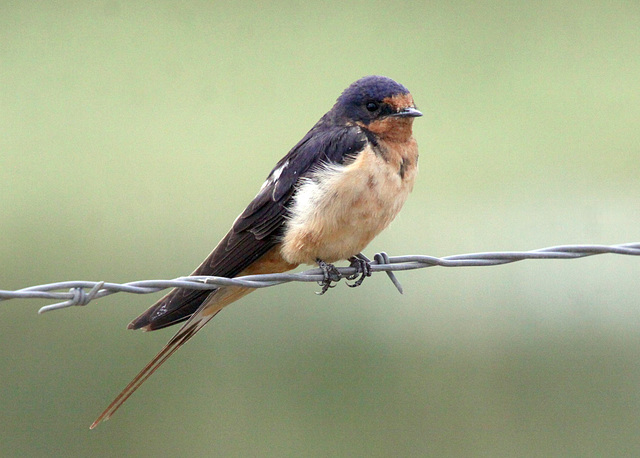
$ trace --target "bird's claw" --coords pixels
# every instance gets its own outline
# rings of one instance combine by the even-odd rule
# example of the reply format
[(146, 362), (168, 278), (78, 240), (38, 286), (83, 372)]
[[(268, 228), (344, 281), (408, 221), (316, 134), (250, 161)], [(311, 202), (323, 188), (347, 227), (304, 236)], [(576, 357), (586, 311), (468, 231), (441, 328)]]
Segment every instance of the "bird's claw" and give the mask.
[(319, 259), (316, 260), (316, 261), (323, 274), (323, 280), (318, 283), (323, 289), (315, 294), (322, 295), (330, 288), (336, 287), (331, 283), (338, 282), (342, 277), (342, 276), (336, 267), (332, 264), (327, 263)]
[(349, 258), (350, 266), (356, 269), (356, 273), (353, 274), (346, 277), (347, 280), (356, 280), (353, 284), (346, 283), (350, 287), (357, 287), (361, 285), (366, 277), (370, 277), (372, 273), (371, 264), (369, 260), (363, 257), (358, 256), (354, 256)]

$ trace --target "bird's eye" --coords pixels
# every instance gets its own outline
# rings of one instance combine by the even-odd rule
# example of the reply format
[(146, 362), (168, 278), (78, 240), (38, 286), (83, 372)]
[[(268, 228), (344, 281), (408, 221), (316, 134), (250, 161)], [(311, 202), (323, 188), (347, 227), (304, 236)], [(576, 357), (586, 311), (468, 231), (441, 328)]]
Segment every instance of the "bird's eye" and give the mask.
[(372, 112), (376, 111), (379, 107), (378, 103), (374, 102), (368, 102), (366, 105), (366, 109), (371, 112)]

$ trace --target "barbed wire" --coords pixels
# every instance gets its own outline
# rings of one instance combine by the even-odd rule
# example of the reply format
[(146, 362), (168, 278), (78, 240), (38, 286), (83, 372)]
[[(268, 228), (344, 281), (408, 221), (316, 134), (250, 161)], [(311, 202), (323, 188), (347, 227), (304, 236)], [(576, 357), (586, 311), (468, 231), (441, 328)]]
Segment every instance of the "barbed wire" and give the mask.
[[(169, 288), (179, 288), (203, 290), (211, 290), (221, 286), (237, 286), (253, 288), (261, 288), (274, 286), (290, 282), (323, 282), (324, 276), (319, 267), (301, 272), (252, 275), (232, 278), (209, 276), (191, 276), (181, 277), (171, 280), (150, 280), (136, 281), (122, 284), (99, 281), (66, 281), (33, 286), (14, 291), (0, 290), (0, 301), (22, 298), (37, 298), (63, 301), (40, 308), (38, 314), (73, 306), (84, 306), (93, 300), (119, 292), (138, 294), (149, 294)], [(440, 257), (424, 255), (411, 255), (390, 257), (384, 252), (376, 254), (371, 262), (371, 272), (385, 272), (401, 294), (403, 289), (393, 272), (426, 268), (435, 266), (450, 267), (491, 266), (506, 264), (529, 259), (573, 259), (608, 253), (623, 255), (640, 256), (640, 243), (627, 243), (616, 245), (563, 245), (528, 251), (484, 252)], [(337, 267), (341, 279), (357, 274), (356, 267)], [(69, 288), (66, 292), (57, 291)]]

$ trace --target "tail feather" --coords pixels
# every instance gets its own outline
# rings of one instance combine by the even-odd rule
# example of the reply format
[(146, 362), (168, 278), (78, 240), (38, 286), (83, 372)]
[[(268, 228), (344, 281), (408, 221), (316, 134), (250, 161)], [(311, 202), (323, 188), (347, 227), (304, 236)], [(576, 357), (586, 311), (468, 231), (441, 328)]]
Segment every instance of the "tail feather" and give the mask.
[(100, 422), (108, 420), (118, 409), (137, 389), (145, 381), (176, 351), (185, 343), (189, 340), (211, 319), (224, 307), (222, 306), (215, 310), (209, 310), (204, 307), (191, 317), (164, 347), (140, 372), (109, 405), (91, 425), (89, 429), (94, 429)]
[[(183, 321), (188, 320), (162, 349), (138, 374), (99, 416), (91, 426), (91, 430), (104, 420), (108, 420), (127, 399), (174, 353), (195, 334), (224, 307), (253, 291), (255, 289), (235, 286), (224, 286), (211, 291), (195, 293), (178, 289), (174, 290), (155, 304), (146, 312), (136, 319), (129, 325), (130, 329), (143, 328), (147, 330), (153, 330)], [(272, 250), (261, 258), (259, 262), (254, 262), (238, 275), (283, 272), (297, 267), (283, 260), (278, 250)]]

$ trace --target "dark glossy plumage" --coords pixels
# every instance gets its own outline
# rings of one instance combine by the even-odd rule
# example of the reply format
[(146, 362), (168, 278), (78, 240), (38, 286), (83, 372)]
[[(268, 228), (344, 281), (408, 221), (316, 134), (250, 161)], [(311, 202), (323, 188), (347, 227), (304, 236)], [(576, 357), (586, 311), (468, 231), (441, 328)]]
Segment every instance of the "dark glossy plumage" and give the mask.
[(360, 79), (349, 86), (340, 96), (331, 111), (335, 113), (340, 120), (362, 121), (365, 125), (369, 124), (372, 120), (392, 113), (388, 107), (382, 107), (383, 112), (371, 112), (365, 107), (369, 101), (380, 103), (386, 98), (401, 94), (405, 94), (409, 93), (408, 89), (402, 85), (389, 78), (381, 76), (368, 76)]

